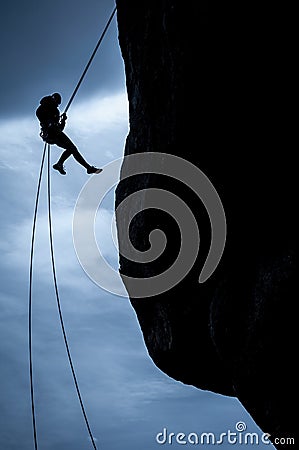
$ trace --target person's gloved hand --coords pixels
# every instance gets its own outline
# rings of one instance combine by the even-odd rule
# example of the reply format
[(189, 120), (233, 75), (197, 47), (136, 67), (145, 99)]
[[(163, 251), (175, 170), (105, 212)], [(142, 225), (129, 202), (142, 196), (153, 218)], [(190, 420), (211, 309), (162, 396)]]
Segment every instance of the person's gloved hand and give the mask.
[(65, 113), (63, 113), (60, 117), (60, 130), (62, 131), (64, 129), (67, 117)]

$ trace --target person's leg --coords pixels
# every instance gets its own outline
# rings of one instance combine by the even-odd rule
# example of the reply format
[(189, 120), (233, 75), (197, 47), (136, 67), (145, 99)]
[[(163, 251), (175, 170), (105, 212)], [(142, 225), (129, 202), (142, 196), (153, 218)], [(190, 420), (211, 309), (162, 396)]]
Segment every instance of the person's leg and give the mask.
[(59, 146), (65, 150), (60, 157), (57, 163), (57, 164), (62, 166), (65, 161), (72, 155), (78, 163), (82, 165), (84, 168), (88, 169), (91, 167), (79, 152), (75, 145), (73, 143), (68, 137), (65, 133), (61, 132), (55, 138), (55, 145)]

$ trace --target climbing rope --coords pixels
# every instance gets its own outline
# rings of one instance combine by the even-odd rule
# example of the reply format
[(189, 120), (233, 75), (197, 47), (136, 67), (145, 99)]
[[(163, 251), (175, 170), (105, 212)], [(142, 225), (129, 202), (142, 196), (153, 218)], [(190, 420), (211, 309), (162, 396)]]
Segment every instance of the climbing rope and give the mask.
[(112, 12), (101, 35), (98, 41), (94, 50), (91, 55), (89, 60), (73, 92), (68, 102), (64, 111), (64, 114), (66, 114), (84, 78), (92, 62), (101, 43), (107, 31), (115, 13), (117, 8), (115, 7)]
[(54, 286), (58, 311), (62, 333), (69, 362), (76, 390), (79, 401), (86, 425), (94, 450), (98, 450), (97, 449), (91, 430), (80, 391), (70, 351), (65, 328), (63, 318), (57, 280), (54, 250), (52, 226), (51, 209), (51, 193), (50, 160), (50, 145), (46, 143), (44, 147), (40, 168), (35, 204), (32, 232), (30, 259), (29, 284), (29, 318), (28, 322), (29, 330), (29, 361), (30, 383), (31, 403), (32, 419), (34, 443), (35, 450), (38, 450), (38, 445), (35, 408), (34, 393), (33, 370), (32, 343), (32, 297), (33, 275), (34, 246), (35, 240), (37, 216), (40, 195), (40, 191), (45, 159), (46, 150), (48, 147), (47, 158), (47, 188), (48, 210), (48, 222), (50, 246), (51, 260)]
[(36, 223), (40, 192), (41, 183), (44, 164), (47, 144), (45, 143), (41, 161), (39, 176), (36, 195), (33, 221), (31, 243), (30, 259), (29, 280), (29, 299), (28, 303), (29, 307), (28, 315), (29, 339), (28, 341), (29, 345), (29, 360), (30, 382), (31, 403), (32, 417), (33, 430), (34, 442), (35, 450), (38, 450), (37, 438), (36, 421), (35, 410), (34, 393), (33, 372), (32, 344), (32, 292), (33, 270), (34, 247), (35, 239)]
[[(97, 450), (84, 406), (71, 356), (64, 324), (58, 288), (54, 252), (51, 211), (51, 200), (50, 161), (50, 145), (45, 143), (42, 155), (36, 194), (32, 228), (30, 257), (29, 280), (28, 307), (28, 335), (29, 357), (29, 370), (30, 384), (31, 406), (32, 424), (33, 428), (34, 448), (38, 450), (38, 445), (36, 419), (33, 371), (32, 330), (32, 298), (33, 276), (34, 247), (35, 241), (37, 216), (40, 194), (41, 184), (47, 147), (48, 147), (47, 170), (47, 187), (48, 209), (48, 221), (51, 259), (54, 287), (61, 328), (68, 358), (76, 390), (79, 401), (86, 425), (94, 450)], [(65, 114), (70, 106), (90, 66), (101, 43), (107, 31), (116, 11), (116, 6), (112, 12), (92, 54), (76, 86), (64, 111)]]
[(85, 410), (76, 375), (70, 351), (66, 333), (63, 318), (60, 300), (57, 281), (55, 261), (54, 253), (53, 236), (52, 230), (51, 207), (51, 193), (50, 160), (50, 146), (48, 143), (47, 179), (48, 217), (50, 247), (53, 279), (55, 291), (56, 299), (60, 322), (62, 332), (66, 350), (72, 374), (77, 394), (81, 408), (88, 431), (92, 444), (95, 450), (96, 450), (96, 446), (94, 440), (88, 420)]

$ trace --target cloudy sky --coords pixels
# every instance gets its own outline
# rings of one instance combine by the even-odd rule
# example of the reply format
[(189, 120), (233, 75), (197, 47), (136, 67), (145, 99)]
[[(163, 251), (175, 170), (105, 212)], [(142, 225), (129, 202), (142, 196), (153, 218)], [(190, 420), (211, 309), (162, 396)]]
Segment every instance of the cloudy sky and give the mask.
[[(0, 13), (1, 79), (0, 126), (1, 220), (0, 246), (1, 254), (0, 323), (0, 415), (0, 448), (4, 450), (33, 450), (28, 361), (28, 292), (31, 231), (37, 180), (43, 147), (35, 114), (40, 98), (56, 91), (62, 94), (64, 107), (69, 99), (85, 65), (114, 6), (113, 0), (87, 0), (78, 3), (71, 0), (45, 2), (16, 0), (2, 4)], [(134, 312), (126, 298), (110, 294), (91, 281), (78, 262), (73, 244), (72, 231), (73, 212), (79, 195), (89, 178), (84, 171), (73, 159), (66, 162), (67, 177), (52, 171), (52, 213), (57, 275), (64, 320), (74, 364), (89, 421), (99, 449), (112, 450), (156, 450), (162, 446), (164, 435), (155, 436), (166, 428), (167, 434), (213, 432), (216, 436), (234, 429), (237, 422), (244, 421), (249, 432), (261, 432), (237, 400), (198, 390), (172, 380), (157, 369), (148, 356)], [(35, 247), (33, 295), (33, 356), (38, 442), (41, 450), (87, 450), (92, 448), (80, 408), (68, 363), (58, 319), (52, 280), (47, 222), (46, 181), (44, 177), (42, 186)], [(122, 156), (128, 128), (128, 114), (123, 65), (118, 45), (115, 17), (100, 49), (69, 111), (66, 131), (90, 163), (102, 167)], [(117, 250), (110, 236), (114, 197), (113, 188), (104, 203), (96, 223), (96, 235), (109, 262), (117, 269)], [(61, 151), (55, 145), (51, 149), (52, 164), (58, 159)], [(181, 448), (182, 444), (167, 441), (163, 447)], [(225, 443), (221, 447), (228, 450), (232, 444)], [(265, 446), (261, 443), (250, 448), (260, 448)], [(240, 449), (243, 445), (237, 444), (233, 447)], [(189, 442), (184, 447), (195, 447)]]

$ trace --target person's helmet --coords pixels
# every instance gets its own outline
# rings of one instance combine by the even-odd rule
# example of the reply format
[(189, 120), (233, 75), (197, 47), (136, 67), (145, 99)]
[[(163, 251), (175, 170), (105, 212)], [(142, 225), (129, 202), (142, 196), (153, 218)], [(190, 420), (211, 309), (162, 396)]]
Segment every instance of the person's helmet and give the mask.
[(53, 93), (51, 97), (52, 97), (57, 104), (60, 105), (62, 100), (61, 95), (58, 93)]

